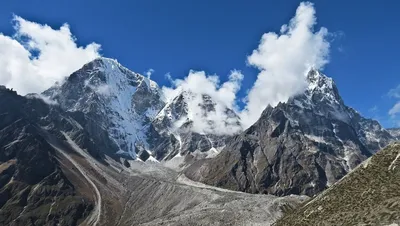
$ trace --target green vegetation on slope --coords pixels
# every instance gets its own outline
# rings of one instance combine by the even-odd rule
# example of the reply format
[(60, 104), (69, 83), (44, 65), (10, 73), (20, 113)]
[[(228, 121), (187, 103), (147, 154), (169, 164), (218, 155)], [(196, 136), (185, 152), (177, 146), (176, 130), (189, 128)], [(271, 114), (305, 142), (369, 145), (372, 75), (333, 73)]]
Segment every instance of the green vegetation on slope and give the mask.
[(367, 160), (337, 183), (301, 207), (287, 214), (275, 224), (276, 226), (289, 225), (387, 225), (400, 222), (400, 143), (390, 145)]

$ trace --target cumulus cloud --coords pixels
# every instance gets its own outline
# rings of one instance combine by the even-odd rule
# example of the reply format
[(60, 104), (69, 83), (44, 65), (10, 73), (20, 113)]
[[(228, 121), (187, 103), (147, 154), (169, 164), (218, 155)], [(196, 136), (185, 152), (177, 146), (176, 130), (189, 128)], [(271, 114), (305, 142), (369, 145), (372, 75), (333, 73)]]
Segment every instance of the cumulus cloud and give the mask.
[[(164, 88), (169, 96), (175, 96), (179, 89), (191, 90), (194, 94), (201, 94), (206, 93), (216, 100), (220, 109), (226, 107), (234, 109), (241, 117), (241, 123), (244, 129), (250, 126), (260, 117), (263, 110), (269, 105), (274, 106), (281, 102), (285, 102), (291, 97), (304, 91), (307, 86), (306, 78), (307, 72), (312, 68), (317, 69), (321, 69), (329, 62), (329, 54), (330, 44), (327, 39), (329, 34), (327, 29), (323, 27), (316, 31), (313, 29), (316, 24), (315, 10), (313, 4), (308, 2), (300, 3), (295, 15), (288, 24), (282, 25), (279, 33), (270, 32), (263, 35), (258, 47), (247, 58), (247, 63), (251, 66), (257, 67), (260, 71), (254, 84), (244, 101), (245, 105), (244, 109), (240, 112), (236, 107), (237, 98), (236, 95), (243, 77), (242, 73), (236, 72), (232, 73), (229, 81), (220, 86), (218, 76), (206, 76), (204, 72), (191, 72), (187, 78), (183, 80), (175, 80), (174, 85), (179, 88), (171, 89)], [(196, 125), (195, 128), (199, 130), (206, 129), (210, 122), (201, 117), (193, 117)], [(226, 116), (219, 110), (219, 117), (215, 116), (215, 120), (223, 121)], [(219, 124), (219, 131), (231, 131), (223, 124)], [(197, 108), (199, 98), (192, 102), (190, 107)]]
[[(214, 75), (208, 75), (203, 71), (190, 71), (188, 76), (184, 79), (171, 80), (173, 84), (173, 88), (163, 87), (163, 91), (168, 101), (170, 101), (179, 94), (183, 93), (189, 108), (190, 109), (189, 114), (182, 119), (177, 121), (177, 124), (182, 124), (188, 119), (193, 122), (192, 131), (200, 133), (227, 134), (234, 133), (242, 129), (237, 123), (239, 119), (226, 109), (237, 110), (236, 101), (236, 95), (239, 90), (243, 76), (241, 72), (235, 70), (230, 73), (228, 81), (221, 83), (218, 76)], [(208, 110), (204, 110), (205, 106)], [(181, 125), (175, 125), (178, 127)], [(208, 102), (210, 100), (213, 102)]]
[(243, 124), (247, 127), (254, 123), (259, 117), (264, 109), (269, 105), (274, 106), (281, 102), (285, 102), (292, 96), (304, 91), (307, 85), (306, 80), (306, 75), (310, 68), (321, 69), (328, 61), (330, 44), (327, 40), (328, 30), (322, 27), (318, 31), (314, 31), (314, 27), (316, 23), (315, 10), (312, 3), (304, 2), (297, 8), (295, 15), (288, 24), (281, 27), (279, 34), (270, 32), (263, 35), (259, 45), (247, 59), (249, 65), (259, 68), (260, 72), (255, 83), (249, 92), (246, 101), (246, 107), (242, 114)]
[[(193, 123), (193, 130), (200, 133), (231, 134), (248, 127), (258, 119), (264, 109), (269, 105), (274, 106), (303, 91), (307, 87), (306, 74), (310, 68), (321, 69), (328, 63), (330, 44), (327, 40), (328, 32), (326, 28), (314, 29), (316, 23), (315, 10), (312, 3), (305, 2), (300, 4), (296, 11), (295, 15), (288, 24), (282, 25), (278, 33), (270, 32), (263, 35), (258, 46), (247, 58), (247, 64), (260, 70), (257, 79), (245, 98), (245, 107), (241, 111), (237, 106), (238, 99), (237, 94), (244, 76), (240, 71), (232, 71), (227, 81), (221, 82), (217, 75), (209, 75), (202, 71), (191, 71), (185, 79), (172, 79), (171, 75), (167, 73), (166, 78), (172, 83), (172, 87), (162, 87), (167, 99), (171, 100), (180, 93), (185, 92), (190, 111), (188, 117)], [(95, 43), (84, 46), (78, 46), (67, 24), (61, 26), (58, 30), (47, 26), (28, 21), (16, 16), (14, 20), (15, 24), (15, 35), (11, 37), (0, 34), (0, 83), (13, 88), (22, 94), (33, 92), (40, 92), (67, 76), (89, 61), (99, 56), (99, 45)], [(212, 101), (212, 111), (205, 113), (204, 104), (209, 96)], [(109, 91), (109, 87), (95, 87), (97, 92), (105, 94)], [(149, 79), (154, 72), (153, 68), (144, 73)], [(237, 124), (238, 118), (232, 116), (232, 111), (240, 116), (241, 125)], [(184, 122), (178, 119), (178, 123)]]
[(33, 22), (28, 21), (18, 16), (14, 16), (13, 20), (15, 32), (14, 36), (8, 36), (0, 33), (0, 83), (15, 90), (20, 94), (24, 95), (28, 93), (39, 93), (50, 87), (56, 82), (61, 82), (64, 78), (80, 68), (86, 63), (98, 57), (99, 57), (100, 44), (92, 43), (86, 46), (77, 46), (75, 37), (72, 34), (68, 24), (64, 24), (58, 29), (54, 29), (47, 25), (43, 25)]

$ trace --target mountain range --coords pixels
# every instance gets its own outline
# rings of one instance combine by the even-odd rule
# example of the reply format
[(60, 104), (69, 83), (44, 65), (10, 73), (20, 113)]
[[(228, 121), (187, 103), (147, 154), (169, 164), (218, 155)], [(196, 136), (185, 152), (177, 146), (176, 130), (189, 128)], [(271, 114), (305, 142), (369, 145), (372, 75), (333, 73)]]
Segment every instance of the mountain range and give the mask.
[(279, 196), (293, 194), (299, 194), (313, 196), (329, 187), (366, 159), (396, 139), (390, 132), (381, 127), (377, 121), (364, 118), (355, 110), (345, 105), (333, 80), (317, 71), (311, 70), (307, 77), (309, 85), (305, 92), (289, 99), (286, 103), (281, 103), (274, 107), (268, 106), (256, 123), (242, 133), (233, 137), (219, 155), (214, 158), (201, 160), (187, 168), (185, 172), (189, 178), (212, 185), (245, 192), (273, 194)]
[[(106, 58), (99, 58), (87, 64), (81, 69), (74, 73), (61, 85), (55, 85), (41, 94), (54, 101), (66, 112), (81, 112), (88, 121), (87, 127), (100, 127), (87, 129), (92, 137), (96, 137), (99, 130), (105, 130), (113, 146), (100, 152), (115, 157), (122, 157), (126, 159), (134, 159), (159, 161), (171, 159), (176, 156), (180, 156), (190, 152), (197, 152), (213, 155), (224, 145), (225, 136), (215, 136), (211, 134), (200, 134), (192, 131), (192, 117), (197, 117), (188, 109), (188, 104), (195, 94), (187, 91), (182, 91), (168, 103), (162, 91), (155, 82), (139, 74), (130, 71), (115, 60)], [(203, 94), (201, 106), (203, 110), (202, 114), (208, 114), (214, 111), (214, 103), (210, 96)], [(230, 113), (230, 119), (228, 123), (241, 125), (239, 119), (234, 110), (226, 108), (226, 111)], [(100, 136), (95, 139), (102, 139)]]
[[(276, 106), (268, 106), (257, 121), (244, 131), (239, 114), (235, 109), (222, 109), (228, 117), (223, 122), (207, 120), (210, 130), (201, 132), (194, 129), (194, 118), (216, 113), (216, 103), (211, 96), (183, 90), (168, 100), (162, 89), (153, 81), (124, 67), (115, 60), (102, 57), (86, 64), (80, 69), (42, 93), (21, 96), (6, 87), (0, 86), (0, 131), (0, 224), (9, 225), (166, 225), (269, 225), (286, 213), (279, 224), (288, 225), (284, 219), (300, 219), (309, 197), (314, 197), (311, 202), (326, 194), (339, 188), (348, 176), (357, 177), (360, 164), (372, 156), (372, 161), (388, 151), (378, 151), (400, 138), (400, 129), (385, 129), (375, 120), (364, 118), (355, 110), (345, 105), (333, 80), (313, 68), (306, 75), (308, 86), (305, 91)], [(216, 133), (212, 130), (221, 122), (235, 133)], [(194, 100), (199, 100), (200, 111), (195, 111), (190, 107)]]

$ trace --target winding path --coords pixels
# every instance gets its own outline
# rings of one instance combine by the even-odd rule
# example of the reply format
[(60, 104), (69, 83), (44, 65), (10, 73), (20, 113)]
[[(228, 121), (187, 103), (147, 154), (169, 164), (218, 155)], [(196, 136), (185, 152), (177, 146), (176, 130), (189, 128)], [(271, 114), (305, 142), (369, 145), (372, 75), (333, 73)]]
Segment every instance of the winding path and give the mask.
[(99, 190), (96, 185), (90, 178), (87, 174), (87, 172), (70, 156), (65, 152), (59, 148), (56, 147), (52, 145), (53, 147), (54, 148), (73, 164), (76, 168), (84, 177), (91, 185), (94, 189), (97, 197), (96, 198), (94, 210), (91, 214), (85, 221), (84, 223), (86, 223), (89, 225), (94, 225), (92, 226), (98, 225), (99, 221), (100, 221), (101, 211), (101, 205), (102, 199)]

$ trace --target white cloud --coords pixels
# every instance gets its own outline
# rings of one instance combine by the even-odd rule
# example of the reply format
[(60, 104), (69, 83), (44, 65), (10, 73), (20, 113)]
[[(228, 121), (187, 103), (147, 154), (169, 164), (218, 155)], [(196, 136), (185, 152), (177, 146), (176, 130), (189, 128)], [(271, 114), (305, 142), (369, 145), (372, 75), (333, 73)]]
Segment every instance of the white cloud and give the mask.
[(391, 115), (393, 117), (400, 113), (400, 102), (397, 102), (389, 111), (389, 115)]
[(150, 79), (152, 74), (155, 72), (154, 69), (150, 69), (146, 71), (145, 74), (146, 75), (148, 79)]
[[(195, 108), (195, 131), (208, 131), (209, 121), (210, 118), (217, 121), (222, 122), (228, 117), (222, 111), (223, 107), (227, 107), (235, 110), (241, 117), (241, 122), (244, 128), (251, 126), (260, 116), (263, 110), (269, 105), (275, 106), (280, 102), (285, 102), (292, 96), (304, 91), (307, 85), (306, 75), (312, 66), (315, 69), (321, 69), (329, 62), (329, 54), (330, 44), (327, 39), (329, 35), (328, 30), (322, 27), (318, 31), (314, 31), (314, 27), (316, 23), (315, 11), (312, 3), (306, 2), (300, 4), (289, 24), (282, 25), (279, 34), (270, 32), (263, 35), (259, 45), (247, 59), (248, 64), (257, 68), (260, 70), (256, 81), (244, 101), (246, 106), (240, 113), (236, 106), (237, 99), (236, 95), (241, 83), (243, 76), (240, 72), (233, 72), (230, 77), (229, 81), (220, 85), (218, 76), (206, 76), (205, 72), (190, 72), (189, 76), (183, 80), (177, 80), (173, 81), (176, 89), (164, 88), (167, 97), (171, 98), (175, 96), (182, 90), (189, 90), (196, 95), (189, 104), (189, 108)], [(201, 100), (199, 94), (208, 94), (216, 101), (219, 109), (218, 114), (208, 118), (198, 117), (201, 113), (198, 105)], [(219, 124), (218, 132), (227, 131), (226, 133), (232, 133), (231, 128), (227, 128), (224, 124)], [(167, 79), (171, 80), (170, 74)]]
[(97, 92), (97, 93), (102, 95), (107, 96), (111, 95), (111, 89), (109, 85), (104, 84), (99, 86), (94, 90)]
[(88, 80), (85, 81), (85, 86), (89, 87), (91, 89), (96, 93), (105, 96), (110, 96), (111, 94), (111, 87), (109, 85), (105, 84), (93, 85), (91, 83), (90, 85)]
[(56, 82), (61, 82), (64, 78), (80, 68), (86, 63), (100, 56), (99, 55), (100, 44), (92, 43), (84, 47), (77, 46), (75, 37), (72, 34), (67, 23), (63, 25), (58, 29), (54, 29), (47, 25), (43, 25), (33, 22), (28, 21), (16, 15), (13, 20), (15, 24), (14, 28), (15, 32), (14, 36), (6, 36), (0, 32), (0, 84), (6, 85), (8, 88), (12, 88), (20, 94), (24, 95), (28, 93), (39, 93), (50, 87)]
[[(400, 101), (397, 100), (395, 104), (392, 106), (388, 112), (389, 115), (393, 124), (396, 126), (400, 126), (400, 122), (399, 118), (400, 112)], [(400, 85), (397, 86), (397, 87), (390, 90), (389, 91), (387, 95), (392, 98), (396, 99), (400, 99)]]
[[(236, 120), (228, 115), (226, 111), (227, 108), (234, 110), (237, 110), (236, 101), (236, 94), (239, 90), (243, 76), (240, 71), (233, 70), (229, 76), (229, 80), (221, 84), (217, 75), (208, 75), (203, 71), (190, 71), (189, 75), (184, 79), (172, 80), (174, 88), (162, 87), (167, 100), (170, 100), (182, 92), (186, 93), (185, 98), (188, 99), (187, 103), (190, 110), (188, 118), (193, 121), (193, 126), (192, 131), (200, 133), (227, 134), (234, 133), (242, 129), (241, 127), (236, 124)], [(208, 112), (206, 115), (202, 107), (204, 102), (203, 98), (204, 94), (210, 96), (212, 101), (214, 101), (214, 111)], [(178, 120), (178, 123), (183, 122), (182, 120)]]
[(301, 92), (306, 88), (306, 74), (310, 68), (321, 69), (328, 61), (330, 44), (327, 40), (328, 33), (327, 29), (322, 27), (319, 31), (314, 31), (314, 27), (316, 23), (315, 10), (312, 3), (304, 2), (297, 8), (295, 17), (291, 19), (290, 23), (281, 27), (280, 34), (270, 32), (263, 35), (258, 47), (247, 59), (249, 64), (258, 68), (260, 72), (254, 85), (247, 96), (246, 107), (242, 114), (243, 123), (246, 128), (254, 123), (259, 117), (268, 104), (274, 106), (281, 102), (286, 102), (288, 98)]
[[(330, 44), (327, 40), (328, 32), (324, 27), (314, 32), (316, 20), (313, 4), (307, 2), (300, 4), (293, 19), (287, 24), (281, 26), (279, 33), (270, 32), (263, 35), (258, 47), (247, 58), (247, 63), (260, 70), (256, 81), (245, 99), (245, 108), (240, 112), (236, 104), (238, 100), (237, 95), (243, 79), (242, 73), (238, 71), (232, 71), (228, 81), (221, 83), (218, 75), (208, 75), (202, 71), (191, 71), (186, 78), (173, 80), (169, 73), (165, 76), (172, 84), (173, 88), (163, 87), (164, 93), (167, 99), (171, 99), (183, 91), (190, 91), (188, 104), (191, 112), (190, 118), (193, 122), (193, 130), (200, 133), (229, 134), (236, 132), (242, 128), (224, 111), (229, 107), (241, 116), (241, 123), (245, 129), (257, 120), (268, 104), (274, 106), (280, 102), (285, 102), (288, 98), (301, 92), (306, 88), (305, 74), (310, 68), (321, 69), (328, 61)], [(83, 47), (78, 47), (67, 23), (56, 31), (49, 26), (27, 21), (19, 17), (14, 17), (16, 34), (11, 37), (0, 34), (0, 83), (15, 89), (22, 94), (30, 92), (40, 92), (67, 76), (89, 61), (99, 56), (100, 45), (93, 43)], [(206, 114), (199, 104), (203, 103), (203, 95), (209, 95), (215, 103), (215, 111)], [(96, 87), (99, 93), (108, 94), (109, 87)], [(153, 68), (144, 73), (149, 79), (154, 72)], [(38, 55), (32, 54), (38, 51)]]
[(28, 98), (34, 99), (32, 98), (40, 99), (45, 103), (49, 105), (58, 105), (58, 102), (49, 98), (50, 97), (39, 94), (33, 93), (26, 96)]
[(389, 97), (400, 98), (400, 86), (399, 84), (396, 88), (392, 89), (388, 92), (388, 95)]

